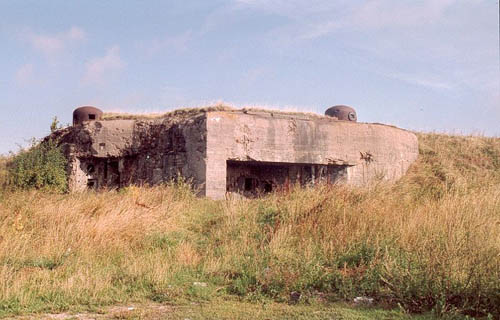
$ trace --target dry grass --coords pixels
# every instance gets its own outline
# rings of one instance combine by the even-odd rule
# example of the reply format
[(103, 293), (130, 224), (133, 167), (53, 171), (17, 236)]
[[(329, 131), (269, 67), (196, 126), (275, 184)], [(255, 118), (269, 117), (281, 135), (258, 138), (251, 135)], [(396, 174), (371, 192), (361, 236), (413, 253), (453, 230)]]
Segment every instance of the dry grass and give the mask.
[(230, 111), (235, 109), (231, 107), (221, 104), (216, 104), (218, 105), (195, 108), (182, 108), (167, 112), (163, 113), (142, 113), (134, 114), (130, 113), (112, 112), (104, 112), (102, 119), (105, 120), (148, 120), (165, 118), (169, 117), (180, 118), (184, 118), (191, 117), (198, 114), (206, 112), (221, 111)]
[(220, 103), (215, 105), (193, 108), (182, 108), (163, 113), (136, 113), (138, 114), (115, 112), (104, 112), (102, 119), (105, 120), (151, 120), (169, 118), (167, 117), (185, 119), (203, 113), (220, 111), (254, 113), (268, 113), (292, 116), (302, 116), (317, 118), (326, 117), (313, 112), (304, 112), (272, 109), (261, 107), (251, 106), (239, 108), (230, 105), (228, 104)]
[[(458, 312), (477, 315), (499, 314), (500, 294), (500, 139), (493, 138), (419, 134), (421, 156), (405, 178), (392, 185), (383, 184), (362, 188), (320, 186), (313, 189), (298, 189), (257, 200), (213, 201), (194, 197), (185, 185), (156, 187), (147, 189), (132, 187), (119, 192), (58, 195), (35, 192), (0, 192), (0, 315), (39, 311), (57, 311), (137, 301), (176, 302), (188, 300), (209, 300), (219, 296), (234, 295), (252, 301), (272, 298), (277, 301), (287, 301), (290, 291), (300, 291), (302, 302), (349, 299), (360, 295), (373, 296), (379, 303), (398, 304), (410, 311), (434, 310), (438, 314)], [(207, 286), (196, 286), (193, 282), (206, 282)]]

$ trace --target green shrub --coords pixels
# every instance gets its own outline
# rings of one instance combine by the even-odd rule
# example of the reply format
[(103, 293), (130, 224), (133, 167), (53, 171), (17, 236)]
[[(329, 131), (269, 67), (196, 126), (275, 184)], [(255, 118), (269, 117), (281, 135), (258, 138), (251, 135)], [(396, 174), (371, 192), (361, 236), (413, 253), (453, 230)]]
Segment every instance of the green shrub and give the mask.
[(18, 189), (38, 189), (64, 193), (67, 189), (67, 175), (66, 170), (67, 164), (67, 160), (62, 151), (60, 146), (58, 146), (56, 141), (50, 139), (43, 142), (33, 142), (31, 147), (25, 150), (21, 150), (18, 154), (14, 155), (7, 165), (8, 174), (7, 175), (8, 185), (13, 188)]
[(4, 187), (7, 181), (7, 166), (8, 158), (3, 156), (0, 156), (0, 189)]

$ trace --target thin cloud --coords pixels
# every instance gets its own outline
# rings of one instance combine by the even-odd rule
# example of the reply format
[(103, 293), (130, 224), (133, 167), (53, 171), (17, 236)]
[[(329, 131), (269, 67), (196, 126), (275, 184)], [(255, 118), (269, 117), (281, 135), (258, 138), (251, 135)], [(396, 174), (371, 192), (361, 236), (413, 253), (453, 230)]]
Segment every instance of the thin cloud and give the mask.
[(32, 47), (36, 50), (40, 52), (49, 58), (54, 58), (62, 53), (72, 45), (80, 42), (86, 40), (86, 33), (83, 29), (79, 27), (74, 26), (66, 31), (61, 32), (53, 34), (42, 34), (38, 33), (28, 32), (27, 38)]
[[(489, 26), (484, 23), (480, 16), (474, 19), (464, 20), (467, 12), (478, 11), (481, 1), (439, 0), (407, 1), (389, 0), (347, 1), (307, 0), (234, 0), (234, 5), (246, 10), (250, 9), (290, 18), (287, 22), (269, 31), (267, 37), (275, 47), (303, 46), (306, 41), (319, 40), (328, 36), (338, 38), (342, 44), (363, 56), (372, 57), (364, 65), (367, 70), (413, 85), (435, 90), (450, 90), (465, 85), (476, 91), (485, 91), (489, 94), (498, 90), (497, 77), (488, 70), (494, 70), (498, 73), (498, 68), (484, 67), (484, 61), (495, 61), (489, 43), (495, 40), (488, 36)], [(412, 72), (404, 71), (408, 65), (420, 65), (423, 70)], [(382, 62), (384, 66), (374, 66), (371, 60)], [(461, 37), (451, 36), (453, 32), (459, 33)], [(353, 37), (352, 40), (346, 40), (346, 36)], [(454, 65), (460, 65), (460, 68), (453, 68)]]
[(353, 25), (365, 28), (403, 27), (414, 26), (423, 26), (432, 23), (436, 23), (440, 20), (447, 9), (457, 1), (455, 0), (429, 0), (409, 3), (405, 2), (390, 0), (371, 0), (352, 12), (354, 16), (347, 18), (353, 21)]
[(120, 56), (120, 51), (118, 46), (114, 46), (109, 48), (104, 56), (94, 58), (87, 62), (85, 66), (85, 73), (82, 79), (82, 83), (87, 85), (90, 84), (94, 84), (101, 85), (106, 83), (115, 73), (120, 71), (125, 67), (125, 63)]
[(244, 73), (240, 83), (244, 84), (246, 86), (251, 86), (258, 82), (268, 71), (266, 68), (262, 67), (256, 67), (248, 70)]
[(288, 31), (296, 32), (297, 39), (304, 40), (319, 38), (343, 29), (356, 30), (411, 27), (438, 23), (448, 9), (459, 0), (438, 0), (410, 1), (388, 0), (348, 1), (342, 0), (338, 1), (320, 0), (234, 0), (234, 7), (242, 9), (252, 9), (280, 16), (288, 17), (293, 25), (299, 24), (300, 28), (292, 28)]
[(412, 27), (419, 26), (423, 27), (438, 23), (443, 17), (447, 9), (451, 6), (456, 3), (456, 0), (430, 0), (414, 2), (405, 2), (390, 0), (370, 0), (358, 6), (353, 6), (349, 8), (348, 12), (340, 17), (325, 22), (321, 21), (316, 21), (307, 25), (304, 32), (297, 37), (300, 39), (313, 39), (325, 36), (337, 31), (346, 29), (353, 30), (371, 30)]
[(182, 53), (188, 50), (189, 44), (191, 41), (193, 36), (192, 32), (189, 30), (180, 34), (172, 36), (166, 36), (162, 38), (156, 38), (147, 44), (143, 44), (146, 48), (146, 52), (148, 56), (152, 56), (160, 53), (171, 52), (178, 53)]
[(68, 39), (75, 40), (85, 40), (86, 38), (86, 32), (82, 29), (74, 26), (70, 28), (66, 35)]
[(398, 80), (405, 82), (409, 84), (424, 87), (431, 89), (439, 90), (443, 89), (448, 90), (453, 88), (452, 84), (434, 77), (429, 76), (425, 76), (413, 74), (393, 73), (384, 74), (385, 76)]
[(23, 64), (17, 71), (15, 75), (15, 80), (17, 84), (23, 86), (28, 85), (34, 82), (35, 82), (34, 68), (32, 64)]
[(234, 0), (235, 6), (244, 9), (252, 8), (261, 11), (281, 16), (286, 16), (291, 18), (294, 20), (300, 20), (305, 17), (314, 15), (315, 16), (323, 14), (330, 14), (334, 11), (341, 11), (344, 7), (352, 2), (352, 0), (339, 0), (335, 1), (323, 0)]

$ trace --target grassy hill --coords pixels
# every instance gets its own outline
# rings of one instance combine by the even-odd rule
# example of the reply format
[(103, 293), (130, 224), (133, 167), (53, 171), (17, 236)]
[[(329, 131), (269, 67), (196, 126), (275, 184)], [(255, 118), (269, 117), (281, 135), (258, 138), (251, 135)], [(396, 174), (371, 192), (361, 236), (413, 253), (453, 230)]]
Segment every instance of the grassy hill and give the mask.
[(282, 304), (283, 308), (292, 308), (285, 303), (296, 303), (300, 312), (317, 305), (320, 310), (330, 302), (349, 301), (358, 296), (372, 297), (380, 308), (396, 308), (412, 313), (431, 311), (436, 315), (500, 316), (500, 138), (419, 134), (420, 157), (404, 178), (394, 184), (376, 183), (367, 187), (326, 186), (276, 193), (262, 199), (217, 201), (196, 198), (185, 184), (148, 188), (129, 187), (118, 192), (70, 194), (53, 194), (36, 191), (0, 191), (0, 316), (36, 312), (57, 312), (67, 310), (94, 310), (103, 306), (130, 303), (166, 303), (172, 305), (184, 305), (193, 301), (222, 306), (228, 300), (257, 306)]

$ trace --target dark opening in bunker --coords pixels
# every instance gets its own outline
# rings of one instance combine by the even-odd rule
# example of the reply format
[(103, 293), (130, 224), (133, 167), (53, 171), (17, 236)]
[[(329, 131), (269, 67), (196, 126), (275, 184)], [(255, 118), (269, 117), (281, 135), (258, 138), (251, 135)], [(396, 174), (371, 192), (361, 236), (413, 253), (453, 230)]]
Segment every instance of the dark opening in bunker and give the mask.
[(110, 161), (109, 163), (109, 167), (114, 171), (118, 171), (119, 167), (119, 165), (118, 161)]
[(89, 120), (95, 120), (96, 119), (96, 115), (94, 114), (89, 114)]
[(273, 184), (266, 182), (264, 184), (264, 192), (267, 193), (272, 192), (272, 185)]
[(226, 191), (240, 193), (246, 196), (254, 196), (271, 192), (275, 190), (297, 184), (304, 185), (320, 183), (336, 183), (345, 180), (347, 176), (347, 165), (328, 165), (316, 164), (294, 163), (243, 161), (227, 160), (227, 167)]
[(106, 171), (106, 176), (107, 184), (108, 188), (119, 188), (120, 186), (120, 179), (119, 162), (116, 160), (112, 160), (107, 163), (105, 167)]
[(122, 158), (109, 157), (111, 158), (80, 158), (80, 167), (86, 179), (81, 183), (86, 183), (86, 189), (114, 189), (122, 187), (122, 179), (123, 173), (119, 170), (122, 170), (121, 165)]
[(251, 191), (254, 187), (254, 182), (252, 178), (245, 178), (245, 191)]
[(95, 179), (88, 179), (87, 184), (87, 188), (90, 189), (97, 189), (97, 180)]

